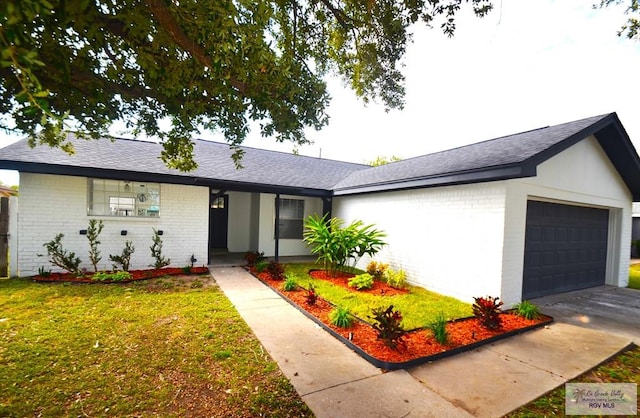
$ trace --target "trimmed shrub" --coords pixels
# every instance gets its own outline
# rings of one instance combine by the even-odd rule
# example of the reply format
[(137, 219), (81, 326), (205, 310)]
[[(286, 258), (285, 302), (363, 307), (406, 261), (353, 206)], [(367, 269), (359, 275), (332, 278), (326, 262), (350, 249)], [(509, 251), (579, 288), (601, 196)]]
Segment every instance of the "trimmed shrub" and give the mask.
[(106, 272), (101, 271), (94, 273), (91, 279), (94, 281), (104, 282), (105, 281), (119, 282), (131, 279), (132, 278), (132, 274), (126, 271)]
[(295, 276), (291, 275), (285, 275), (286, 279), (284, 283), (283, 284), (283, 290), (286, 291), (293, 291), (297, 288), (297, 284)]
[(396, 289), (402, 289), (406, 287), (406, 273), (402, 270), (395, 271), (391, 269), (387, 269), (384, 274), (384, 281), (390, 286)]
[(130, 265), (130, 261), (131, 257), (135, 250), (135, 248), (132, 243), (132, 241), (126, 241), (124, 249), (120, 255), (109, 255), (109, 259), (114, 263), (113, 267), (115, 271), (117, 268), (117, 263), (121, 266), (123, 271), (129, 271)]
[(52, 241), (42, 244), (47, 250), (50, 263), (78, 276), (82, 274), (79, 268), (81, 261), (79, 257), (76, 257), (75, 253), (67, 250), (63, 248), (62, 243), (63, 234), (59, 232)]
[(363, 274), (357, 275), (348, 280), (348, 286), (355, 288), (358, 290), (366, 289), (370, 289), (373, 285), (374, 280), (372, 275), (365, 273)]

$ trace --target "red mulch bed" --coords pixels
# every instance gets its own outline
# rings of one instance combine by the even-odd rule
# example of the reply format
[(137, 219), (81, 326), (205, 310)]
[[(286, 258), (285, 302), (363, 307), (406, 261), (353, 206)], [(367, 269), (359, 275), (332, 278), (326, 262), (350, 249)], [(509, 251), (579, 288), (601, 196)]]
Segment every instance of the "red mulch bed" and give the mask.
[[(348, 280), (356, 275), (343, 272), (337, 272), (332, 276), (325, 270), (310, 270), (309, 275), (315, 279), (319, 279), (328, 281), (334, 284), (351, 290), (356, 290), (353, 288), (348, 286)], [(366, 289), (358, 290), (359, 293), (363, 293), (379, 295), (390, 296), (409, 293), (409, 291), (405, 289), (396, 289), (386, 284), (386, 283), (375, 280), (371, 289)]]
[[(408, 332), (403, 339), (403, 343), (396, 351), (385, 345), (383, 341), (377, 338), (376, 331), (364, 321), (357, 321), (348, 329), (337, 327), (329, 321), (329, 313), (334, 309), (333, 305), (319, 297), (314, 305), (307, 304), (305, 296), (306, 292), (301, 289), (294, 291), (286, 292), (282, 290), (283, 281), (273, 280), (268, 273), (254, 273), (260, 280), (278, 291), (296, 305), (316, 318), (335, 332), (348, 340), (370, 356), (383, 362), (394, 363), (403, 363), (460, 349), (503, 334), (523, 329), (550, 321), (550, 317), (544, 315), (538, 320), (528, 320), (506, 311), (501, 316), (501, 327), (496, 330), (488, 330), (480, 325), (479, 321), (474, 317), (461, 319), (449, 322), (447, 326), (449, 341), (448, 345), (440, 345), (431, 335), (431, 331), (422, 329)], [(354, 276), (346, 274), (331, 278), (326, 272), (317, 270), (310, 272), (311, 277), (323, 279), (355, 291), (347, 285), (348, 278)], [(367, 292), (388, 295), (400, 293), (408, 293), (408, 290), (400, 290), (394, 289), (383, 283), (376, 282), (376, 286)]]
[(186, 275), (194, 275), (205, 274), (209, 272), (208, 267), (193, 267), (187, 272), (182, 268), (174, 268), (170, 267), (159, 269), (135, 270), (130, 270), (131, 278), (126, 280), (114, 282), (110, 281), (96, 281), (91, 279), (92, 273), (87, 273), (82, 276), (76, 276), (70, 273), (52, 273), (47, 276), (36, 275), (31, 278), (35, 281), (42, 282), (61, 282), (84, 283), (124, 283), (167, 276)]

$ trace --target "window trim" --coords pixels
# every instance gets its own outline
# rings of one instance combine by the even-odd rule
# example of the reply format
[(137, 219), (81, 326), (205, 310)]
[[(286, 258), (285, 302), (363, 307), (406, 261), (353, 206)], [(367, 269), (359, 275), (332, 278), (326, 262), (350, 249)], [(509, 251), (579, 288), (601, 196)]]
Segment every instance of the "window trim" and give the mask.
[(140, 182), (129, 180), (121, 180), (98, 178), (87, 178), (87, 216), (96, 216), (108, 218), (155, 219), (160, 218), (161, 204), (161, 184), (152, 182)]
[[(279, 219), (274, 219), (274, 239), (284, 239), (303, 240), (305, 205), (305, 199), (287, 198), (276, 199), (275, 204), (280, 204), (279, 213)], [(282, 216), (284, 211), (282, 206), (284, 202), (296, 202), (295, 215), (294, 217)], [(283, 227), (283, 221), (287, 224), (291, 224), (296, 225), (292, 228)], [(283, 229), (285, 232), (290, 231), (296, 232), (294, 234), (290, 234), (283, 237)], [(277, 230), (279, 231), (279, 235), (277, 238), (275, 224), (276, 220), (279, 224)]]

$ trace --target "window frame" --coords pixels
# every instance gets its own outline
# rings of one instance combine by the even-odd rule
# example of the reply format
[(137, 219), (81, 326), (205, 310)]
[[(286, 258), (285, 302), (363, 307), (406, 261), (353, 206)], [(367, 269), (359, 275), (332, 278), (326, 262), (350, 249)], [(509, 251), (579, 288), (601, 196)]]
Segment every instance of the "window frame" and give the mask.
[[(279, 214), (279, 219), (274, 219), (274, 239), (289, 239), (302, 240), (304, 227), (305, 203), (305, 199), (283, 198), (276, 199), (276, 204), (280, 203)], [(279, 222), (278, 227), (279, 234), (276, 238), (276, 233), (275, 222)], [(295, 202), (295, 208), (290, 207), (292, 202)], [(283, 204), (290, 206), (283, 208)], [(291, 216), (287, 214), (291, 212)]]
[(120, 180), (97, 178), (87, 178), (87, 216), (119, 217), (147, 219), (155, 219), (160, 217), (161, 205), (161, 183), (140, 182), (129, 180)]

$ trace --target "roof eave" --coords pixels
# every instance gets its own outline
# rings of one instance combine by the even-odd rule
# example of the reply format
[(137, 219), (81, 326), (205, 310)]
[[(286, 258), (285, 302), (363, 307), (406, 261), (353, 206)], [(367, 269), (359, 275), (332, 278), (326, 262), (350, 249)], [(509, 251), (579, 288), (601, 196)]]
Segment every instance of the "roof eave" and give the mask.
[(279, 194), (314, 197), (330, 197), (332, 194), (331, 190), (303, 187), (277, 185), (207, 178), (194, 176), (176, 175), (123, 170), (116, 170), (97, 168), (60, 165), (6, 160), (0, 160), (0, 168), (31, 173), (112, 179), (117, 180), (131, 180), (172, 184), (199, 186), (231, 191)]
[(622, 178), (632, 195), (634, 201), (640, 200), (640, 161), (637, 152), (616, 113), (614, 112), (604, 117), (595, 123), (577, 132), (544, 151), (537, 154), (527, 160), (526, 165), (536, 166), (551, 158), (582, 140), (592, 135), (596, 138), (602, 148)]
[(334, 189), (334, 196), (345, 196), (350, 195), (415, 189), (467, 184), (511, 179), (515, 178), (532, 177), (536, 175), (536, 170), (535, 166), (524, 164), (502, 166), (492, 167), (485, 169), (454, 173), (403, 180), (340, 188)]

